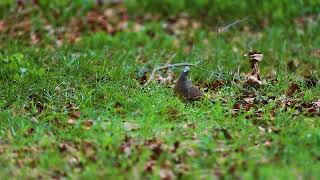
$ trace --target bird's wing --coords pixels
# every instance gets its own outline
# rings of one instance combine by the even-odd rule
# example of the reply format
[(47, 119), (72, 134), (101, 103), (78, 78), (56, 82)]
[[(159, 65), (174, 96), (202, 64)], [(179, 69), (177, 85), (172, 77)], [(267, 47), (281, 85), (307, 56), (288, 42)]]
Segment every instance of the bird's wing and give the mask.
[(191, 86), (189, 89), (188, 96), (189, 99), (197, 99), (201, 98), (204, 94), (203, 93), (199, 88), (195, 86)]

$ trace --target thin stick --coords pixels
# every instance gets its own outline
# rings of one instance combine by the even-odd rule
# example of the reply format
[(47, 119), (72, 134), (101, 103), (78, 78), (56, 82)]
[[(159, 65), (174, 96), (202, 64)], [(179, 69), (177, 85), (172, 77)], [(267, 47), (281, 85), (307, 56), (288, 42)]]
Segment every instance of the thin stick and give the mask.
[[(149, 79), (146, 84), (148, 84), (152, 79), (153, 81), (155, 73), (157, 70), (158, 69), (154, 68), (151, 74)], [(168, 65), (172, 59), (176, 56), (176, 53), (175, 53), (171, 55), (167, 62)]]
[(197, 64), (187, 63), (180, 63), (172, 64), (168, 64), (164, 66), (157, 67), (153, 69), (150, 76), (148, 80), (144, 85), (145, 86), (149, 84), (154, 78), (154, 76), (157, 70), (158, 71), (164, 69), (175, 67), (184, 66), (193, 66), (199, 68), (201, 68), (196, 65), (200, 63), (200, 62), (195, 63)]
[(193, 66), (199, 68), (197, 65), (199, 62), (195, 64), (189, 63), (182, 63), (170, 64), (163, 66), (155, 68), (156, 71), (163, 69), (172, 68), (172, 67), (187, 66)]
[(220, 33), (225, 32), (230, 28), (233, 26), (238, 24), (248, 19), (248, 15), (247, 17), (243, 18), (232, 23), (227, 25), (228, 26), (223, 27), (219, 30), (218, 28), (217, 30), (218, 35)]

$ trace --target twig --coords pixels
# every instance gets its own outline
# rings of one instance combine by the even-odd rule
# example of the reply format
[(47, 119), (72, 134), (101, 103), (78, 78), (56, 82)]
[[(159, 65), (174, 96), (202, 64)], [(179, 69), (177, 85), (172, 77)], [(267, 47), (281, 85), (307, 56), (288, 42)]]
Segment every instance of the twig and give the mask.
[(228, 29), (235, 25), (236, 25), (248, 19), (249, 16), (248, 16), (244, 18), (243, 18), (232, 23), (227, 25), (228, 26), (223, 27), (219, 29), (220, 28), (217, 28), (217, 32), (218, 34), (224, 32), (228, 31)]
[(198, 61), (196, 64), (188, 63), (182, 63), (170, 64), (163, 66), (155, 68), (156, 71), (163, 69), (172, 68), (172, 67), (187, 66), (193, 66), (199, 68), (201, 68), (196, 65), (200, 63)]
[(187, 66), (193, 66), (199, 68), (201, 68), (196, 65), (200, 63), (200, 62), (195, 63), (197, 64), (187, 63), (180, 63), (172, 64), (168, 64), (164, 66), (157, 67), (153, 69), (150, 76), (148, 80), (144, 85), (145, 86), (149, 84), (154, 78), (154, 76), (157, 70), (158, 71), (164, 69), (173, 68), (171, 67)]

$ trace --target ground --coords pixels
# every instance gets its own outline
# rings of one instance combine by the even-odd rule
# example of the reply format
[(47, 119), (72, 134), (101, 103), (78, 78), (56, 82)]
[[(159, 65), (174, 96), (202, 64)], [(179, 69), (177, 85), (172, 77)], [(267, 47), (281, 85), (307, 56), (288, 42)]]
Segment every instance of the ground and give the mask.
[[(18, 6), (13, 1), (3, 1), (0, 5), (0, 75), (0, 171), (1, 177), (28, 178), (67, 178), (156, 179), (193, 179), (198, 178), (211, 179), (320, 179), (320, 97), (319, 74), (320, 63), (319, 10), (320, 4), (316, 1), (267, 1), (259, 4), (255, 1), (239, 2), (198, 0), (191, 3), (184, 1), (173, 1), (152, 2), (135, 0), (123, 3), (98, 5), (88, 1), (40, 1), (40, 4), (25, 4)], [(183, 68), (179, 66), (155, 71), (154, 78), (150, 78), (154, 68), (178, 63), (191, 63), (190, 79), (207, 95), (200, 102), (184, 103), (173, 92), (174, 81)], [(259, 71), (258, 75), (253, 72), (249, 58), (244, 56), (249, 50), (258, 50), (264, 57), (258, 64)]]

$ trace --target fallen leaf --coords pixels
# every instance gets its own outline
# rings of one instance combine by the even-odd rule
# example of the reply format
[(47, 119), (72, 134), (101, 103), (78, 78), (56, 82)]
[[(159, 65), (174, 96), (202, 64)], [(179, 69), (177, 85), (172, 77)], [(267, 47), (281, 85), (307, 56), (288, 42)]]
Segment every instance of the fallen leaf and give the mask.
[(187, 151), (187, 155), (191, 157), (195, 157), (197, 154), (195, 150), (191, 148), (188, 148)]
[(320, 100), (319, 100), (315, 102), (313, 102), (313, 104), (316, 108), (320, 108)]
[(170, 118), (170, 119), (174, 120), (177, 119), (178, 115), (179, 117), (179, 113), (178, 109), (177, 109), (174, 107), (170, 107), (172, 106), (166, 108), (166, 112)]
[(73, 166), (78, 166), (80, 163), (79, 159), (76, 157), (74, 156), (68, 159), (68, 163), (69, 165), (75, 167)]
[(123, 143), (120, 145), (120, 152), (126, 154), (128, 156), (130, 156), (132, 151), (132, 145), (133, 141), (132, 138), (131, 138), (127, 136), (126, 136)]
[(6, 25), (4, 20), (0, 20), (0, 32), (2, 32), (6, 30)]
[(91, 119), (87, 119), (89, 120), (85, 120), (83, 123), (83, 128), (87, 130), (89, 130), (93, 124), (95, 122)]
[(198, 84), (199, 86), (204, 87), (210, 90), (216, 90), (224, 86), (226, 84), (221, 80), (215, 80), (213, 81), (208, 83), (204, 82), (206, 83), (202, 83)]
[(33, 134), (35, 131), (35, 129), (33, 128), (29, 128), (25, 134), (25, 136), (29, 136)]
[(246, 83), (250, 85), (259, 85), (259, 86), (263, 84), (264, 83), (260, 80), (258, 79), (260, 79), (258, 75), (259, 74), (253, 74), (255, 75), (251, 75), (247, 76)]
[(125, 129), (128, 131), (132, 131), (140, 129), (139, 128), (138, 124), (131, 122), (124, 122), (123, 124)]
[(155, 77), (155, 81), (156, 79), (159, 83), (169, 85), (173, 84), (175, 77), (174, 73), (172, 72), (174, 71), (168, 70), (166, 76), (167, 77), (164, 77), (160, 74), (156, 74)]
[(171, 180), (175, 179), (175, 176), (172, 170), (170, 169), (160, 169), (160, 173), (159, 171), (160, 175), (159, 173), (161, 179), (164, 180)]
[(312, 51), (311, 54), (312, 57), (320, 58), (320, 49), (316, 49)]
[(235, 105), (234, 103), (233, 109), (236, 110), (240, 110), (241, 106), (241, 104), (240, 103), (236, 103)]
[(232, 139), (232, 136), (226, 128), (221, 128), (220, 130), (222, 131), (225, 138), (229, 140)]
[(60, 152), (64, 152), (68, 151), (70, 146), (69, 145), (65, 143), (61, 143), (60, 145), (59, 143), (59, 150)]
[(316, 87), (319, 82), (319, 81), (318, 77), (311, 75), (307, 76), (304, 78), (304, 79), (307, 87), (311, 88), (312, 87)]
[(252, 108), (256, 107), (256, 105), (252, 104), (246, 104), (244, 107), (244, 111), (248, 111)]
[(152, 154), (150, 158), (154, 160), (157, 160), (159, 158), (163, 151), (168, 148), (162, 141), (163, 140), (161, 140), (157, 138), (153, 138), (149, 140), (148, 139), (145, 143), (145, 146), (152, 151)]
[(249, 57), (250, 60), (258, 61), (261, 62), (263, 58), (263, 54), (261, 52), (254, 50), (249, 51), (247, 54), (246, 54), (243, 56)]
[(232, 165), (228, 168), (228, 172), (231, 174), (234, 174), (236, 172), (237, 168), (237, 163), (232, 163)]
[(4, 146), (0, 145), (0, 155), (4, 154), (5, 150), (6, 150), (6, 146)]
[(76, 123), (76, 119), (72, 118), (69, 118), (67, 121), (68, 124), (73, 125)]
[(314, 15), (306, 15), (308, 16), (303, 16), (295, 18), (294, 21), (296, 25), (302, 27), (306, 25), (311, 23), (316, 22), (316, 16)]
[(296, 70), (299, 66), (299, 62), (298, 59), (293, 59), (295, 60), (290, 60), (287, 65), (289, 70), (292, 72)]
[(244, 101), (249, 104), (253, 104), (255, 99), (256, 98), (244, 98)]
[(24, 164), (25, 164), (23, 159), (18, 159), (16, 162), (18, 167), (22, 168), (23, 166), (24, 168)]
[(291, 96), (295, 93), (300, 91), (300, 88), (298, 84), (292, 83), (289, 87), (287, 91), (287, 96)]
[(147, 162), (144, 167), (144, 170), (148, 172), (152, 172), (156, 163), (156, 161), (154, 160), (151, 160), (147, 161)]
[(142, 25), (138, 23), (134, 23), (133, 27), (132, 28), (132, 32), (140, 32), (143, 28), (143, 26)]
[(264, 83), (261, 80), (260, 75), (260, 71), (258, 63), (262, 61), (263, 55), (262, 53), (255, 50), (251, 50), (251, 51), (244, 55), (250, 58), (249, 59), (251, 64), (251, 72), (246, 75), (246, 83), (250, 85), (261, 85)]
[(83, 143), (81, 145), (81, 150), (85, 155), (85, 156), (89, 158), (90, 160), (95, 161), (97, 160), (96, 153), (97, 150), (93, 143), (88, 141), (83, 141)]
[(32, 44), (37, 44), (41, 41), (40, 40), (36, 33), (32, 32), (30, 35), (31, 39), (30, 37), (31, 41)]
[(277, 72), (274, 70), (272, 70), (268, 72), (265, 78), (265, 79), (270, 81), (274, 83), (278, 81), (277, 76)]
[(258, 128), (261, 134), (265, 134), (266, 130), (266, 129), (260, 126), (258, 126)]
[(264, 146), (265, 146), (269, 148), (273, 145), (272, 144), (271, 141), (268, 140), (264, 142)]

